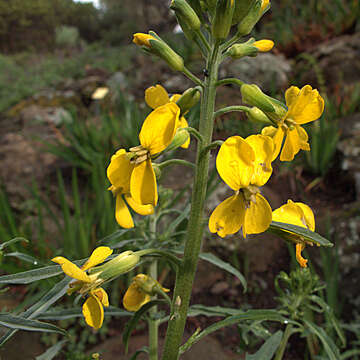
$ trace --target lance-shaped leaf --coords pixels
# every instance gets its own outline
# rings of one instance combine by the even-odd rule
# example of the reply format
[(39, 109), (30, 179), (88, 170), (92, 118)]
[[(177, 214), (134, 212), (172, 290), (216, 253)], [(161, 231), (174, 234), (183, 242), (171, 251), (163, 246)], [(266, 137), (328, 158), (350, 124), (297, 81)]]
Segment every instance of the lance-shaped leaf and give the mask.
[(279, 330), (275, 333), (269, 338), (266, 341), (255, 354), (247, 354), (245, 360), (271, 360), (277, 349), (278, 348), (281, 341), (283, 332)]
[(66, 331), (54, 325), (34, 320), (30, 320), (23, 317), (11, 315), (12, 314), (0, 314), (0, 325), (9, 328), (19, 330), (33, 331), (48, 332), (52, 332), (59, 333), (65, 335), (67, 334)]
[(24, 242), (28, 243), (29, 241), (26, 239), (22, 237), (17, 237), (15, 238), (14, 238), (1, 244), (0, 245), (0, 250), (2, 250), (7, 247), (18, 242)]
[(304, 227), (302, 227), (295, 225), (278, 222), (272, 221), (267, 231), (268, 232), (272, 233), (281, 237), (288, 241), (297, 242), (301, 241), (301, 240), (315, 244), (319, 246), (330, 247), (334, 245), (329, 241), (315, 232), (313, 232)]
[(51, 360), (57, 355), (58, 355), (61, 350), (67, 341), (68, 340), (62, 340), (51, 347), (44, 353), (38, 356), (37, 356), (35, 360)]

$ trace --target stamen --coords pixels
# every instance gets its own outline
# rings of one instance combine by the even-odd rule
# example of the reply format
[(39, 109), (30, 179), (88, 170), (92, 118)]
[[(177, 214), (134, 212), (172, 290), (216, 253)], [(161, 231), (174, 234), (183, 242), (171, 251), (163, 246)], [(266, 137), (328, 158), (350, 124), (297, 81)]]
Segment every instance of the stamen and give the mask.
[(302, 268), (303, 267), (307, 267), (307, 264), (308, 260), (303, 258), (301, 254), (301, 252), (305, 247), (305, 245), (301, 243), (297, 243), (296, 246), (296, 259)]

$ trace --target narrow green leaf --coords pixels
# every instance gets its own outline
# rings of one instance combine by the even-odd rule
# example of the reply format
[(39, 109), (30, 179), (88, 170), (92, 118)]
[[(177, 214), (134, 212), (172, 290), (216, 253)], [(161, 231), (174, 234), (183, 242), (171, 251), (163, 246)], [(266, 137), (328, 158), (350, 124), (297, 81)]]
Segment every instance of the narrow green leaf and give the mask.
[(136, 360), (136, 358), (137, 358), (139, 354), (144, 353), (148, 354), (149, 352), (149, 350), (147, 346), (145, 346), (137, 350), (136, 351), (131, 357), (130, 360)]
[(27, 254), (19, 252), (14, 252), (10, 253), (7, 253), (3, 256), (8, 257), (14, 257), (23, 261), (30, 263), (34, 265), (39, 265), (41, 264), (40, 260), (37, 259)]
[(277, 349), (282, 339), (283, 332), (279, 330), (275, 333), (269, 338), (266, 341), (255, 354), (246, 354), (246, 356), (245, 360), (271, 360)]
[(1, 244), (0, 245), (0, 250), (3, 250), (4, 248), (9, 246), (10, 245), (14, 244), (18, 242), (24, 242), (29, 243), (29, 240), (26, 239), (22, 237), (18, 237), (14, 238)]
[(244, 288), (244, 292), (246, 292), (247, 288), (247, 283), (245, 277), (234, 267), (230, 264), (220, 259), (214, 255), (210, 253), (200, 253), (199, 257), (203, 260), (207, 261), (220, 268), (227, 271), (228, 272), (237, 277), (240, 281)]
[(6, 327), (13, 329), (30, 331), (51, 332), (59, 333), (63, 335), (67, 335), (66, 331), (54, 325), (34, 320), (30, 320), (23, 317), (11, 315), (12, 314), (0, 314), (0, 325)]
[(58, 355), (61, 350), (67, 341), (68, 340), (62, 340), (51, 347), (44, 353), (38, 356), (37, 356), (35, 360), (51, 360), (57, 355)]
[(309, 242), (326, 247), (331, 247), (334, 245), (329, 241), (315, 232), (310, 231), (306, 228), (290, 224), (272, 221), (268, 230), (267, 231), (275, 234), (282, 237), (286, 240), (294, 241), (293, 239), (294, 235), (300, 237)]
[(243, 313), (244, 312), (238, 309), (229, 308), (225, 308), (220, 306), (206, 306), (199, 304), (194, 304), (189, 307), (188, 313), (188, 317), (192, 317), (200, 315), (209, 316), (207, 317), (216, 316), (224, 316), (224, 317), (241, 313)]
[(181, 346), (180, 350), (180, 354), (188, 350), (193, 345), (204, 337), (226, 326), (229, 326), (243, 321), (250, 320), (271, 321), (275, 321), (283, 323), (287, 319), (282, 316), (275, 310), (251, 310), (229, 317), (225, 319), (215, 323), (211, 325), (204, 330), (200, 332), (197, 336), (191, 337), (190, 341)]
[(340, 359), (343, 360), (350, 359), (354, 359), (354, 356), (360, 355), (360, 349), (352, 349), (347, 351), (342, 354), (341, 355)]
[(304, 322), (307, 327), (310, 331), (310, 332), (314, 334), (318, 337), (322, 344), (327, 355), (329, 360), (337, 360), (340, 358), (340, 354), (339, 350), (333, 341), (326, 333), (322, 328), (311, 322), (305, 319), (303, 319)]
[(125, 352), (127, 355), (128, 349), (128, 344), (130, 336), (132, 332), (143, 315), (152, 307), (157, 305), (166, 304), (166, 302), (167, 301), (158, 299), (159, 300), (153, 300), (149, 302), (144, 305), (136, 312), (135, 312), (133, 316), (126, 325), (124, 331), (122, 340), (125, 347)]

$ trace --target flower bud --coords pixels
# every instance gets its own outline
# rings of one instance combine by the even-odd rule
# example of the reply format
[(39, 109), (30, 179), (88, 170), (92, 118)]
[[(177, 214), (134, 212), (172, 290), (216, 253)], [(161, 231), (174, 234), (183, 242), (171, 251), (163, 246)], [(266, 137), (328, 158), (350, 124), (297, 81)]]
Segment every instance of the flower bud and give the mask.
[(256, 0), (243, 0), (239, 1), (235, 1), (235, 8), (233, 16), (232, 24), (238, 24), (249, 12), (252, 7), (253, 7)]
[(199, 102), (200, 98), (201, 95), (199, 90), (195, 88), (190, 88), (186, 90), (176, 102), (180, 109), (180, 114), (183, 115), (188, 112), (191, 108)]
[(232, 24), (232, 20), (235, 7), (235, 0), (218, 0), (217, 3), (214, 19), (212, 25), (212, 34), (215, 39), (226, 39), (229, 33)]
[(239, 24), (238, 27), (238, 35), (240, 36), (244, 36), (249, 34), (252, 30), (255, 25), (259, 20), (263, 13), (261, 9), (262, 9), (262, 0), (256, 0), (252, 5), (249, 11)]
[(151, 296), (163, 291), (168, 293), (169, 289), (163, 288), (158, 281), (147, 275), (143, 274), (138, 274), (133, 280), (133, 281), (139, 289), (146, 294), (147, 294)]
[(132, 251), (125, 251), (103, 265), (95, 267), (89, 270), (89, 275), (95, 275), (103, 281), (103, 282), (108, 281), (120, 275), (128, 272), (131, 270), (139, 263), (140, 259), (139, 255), (138, 255)]
[(188, 131), (182, 128), (178, 128), (173, 139), (171, 143), (166, 149), (166, 151), (171, 151), (176, 149), (183, 145), (189, 138), (189, 136), (190, 136)]
[(248, 119), (253, 122), (258, 123), (266, 124), (269, 125), (273, 125), (272, 121), (269, 119), (265, 113), (256, 107), (252, 107), (247, 113)]
[(274, 46), (274, 42), (272, 40), (262, 39), (264, 40), (255, 41), (252, 45), (257, 48), (260, 52), (267, 52), (271, 50)]
[(176, 16), (180, 21), (179, 24), (181, 22), (186, 25), (184, 26), (186, 27), (192, 31), (197, 31), (200, 29), (201, 23), (196, 13), (190, 5), (184, 0), (172, 0), (170, 7), (175, 12)]
[(275, 112), (275, 110), (271, 103), (268, 99), (267, 95), (265, 95), (257, 85), (251, 85), (245, 84), (241, 86), (241, 91), (243, 102), (254, 106), (266, 113), (269, 112)]
[(258, 48), (253, 45), (254, 43), (254, 39), (252, 38), (245, 43), (232, 45), (226, 52), (226, 55), (228, 55), (235, 59), (238, 59), (246, 56), (250, 56), (252, 57), (256, 56), (258, 52)]
[(154, 32), (150, 30), (149, 34), (138, 33), (134, 34), (133, 42), (138, 45), (145, 47), (145, 49), (163, 59), (173, 70), (178, 71), (182, 71), (184, 68), (184, 62), (181, 56), (179, 55), (169, 46)]
[(268, 112), (264, 111), (269, 118), (274, 122), (276, 123), (283, 119), (287, 111), (287, 109), (285, 105), (280, 101), (269, 96), (266, 96), (269, 101), (272, 105), (274, 109), (274, 112)]
[(201, 20), (203, 17), (201, 4), (200, 0), (187, 0), (187, 1), (190, 5), (192, 8), (196, 13)]

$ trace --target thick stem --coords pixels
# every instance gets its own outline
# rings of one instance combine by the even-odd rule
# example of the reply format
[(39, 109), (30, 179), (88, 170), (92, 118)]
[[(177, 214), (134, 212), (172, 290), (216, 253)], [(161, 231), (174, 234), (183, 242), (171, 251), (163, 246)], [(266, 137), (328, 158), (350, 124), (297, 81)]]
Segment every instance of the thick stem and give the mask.
[[(148, 322), (149, 334), (149, 360), (158, 360), (158, 334), (159, 320), (155, 320), (154, 316), (157, 312), (157, 306), (153, 306), (149, 311), (149, 318)], [(157, 260), (153, 260), (149, 267), (149, 274), (153, 279), (157, 280), (158, 270), (157, 268), (158, 264)], [(156, 220), (154, 214), (150, 221), (150, 226), (151, 236), (155, 238), (156, 228)], [(152, 298), (156, 298), (156, 294), (155, 296)]]
[(203, 237), (203, 216), (209, 165), (209, 152), (200, 157), (200, 155), (203, 149), (211, 143), (213, 128), (213, 115), (215, 103), (216, 89), (216, 85), (218, 74), (219, 57), (220, 57), (218, 45), (214, 45), (209, 59), (207, 64), (208, 74), (205, 80), (205, 87), (202, 95), (200, 119), (199, 131), (203, 138), (203, 142), (198, 142), (197, 155), (197, 166), (194, 181), (192, 196), (191, 209), (185, 246), (183, 262), (180, 267), (176, 281), (173, 299), (172, 311), (168, 325), (163, 355), (163, 360), (177, 360), (179, 355), (179, 348), (181, 344), (187, 316), (191, 293)]

